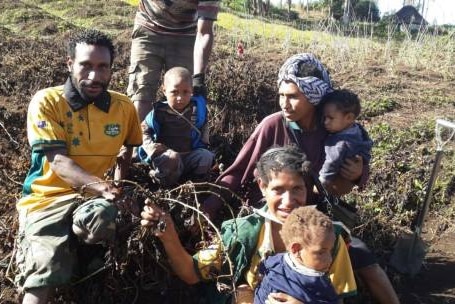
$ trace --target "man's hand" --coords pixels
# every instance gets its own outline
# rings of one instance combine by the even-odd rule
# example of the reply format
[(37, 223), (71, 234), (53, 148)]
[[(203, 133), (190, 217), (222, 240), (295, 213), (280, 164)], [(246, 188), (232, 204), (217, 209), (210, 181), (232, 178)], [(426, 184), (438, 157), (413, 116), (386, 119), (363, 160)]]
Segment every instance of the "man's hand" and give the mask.
[(101, 194), (105, 199), (110, 201), (114, 201), (119, 198), (122, 192), (120, 188), (115, 187), (111, 185), (109, 185), (106, 190), (106, 191)]
[(121, 193), (120, 189), (117, 188), (111, 183), (91, 174), (78, 165), (75, 161), (68, 156), (66, 149), (47, 151), (45, 155), (50, 164), (51, 169), (64, 181), (73, 188), (78, 189), (80, 188), (82, 192), (85, 192), (94, 196), (101, 196), (108, 200), (115, 200)]
[(205, 83), (205, 74), (203, 73), (199, 73), (194, 75), (193, 76), (193, 95), (199, 95), (205, 97), (203, 98), (207, 98), (207, 89)]
[(363, 165), (363, 158), (359, 155), (357, 155), (352, 158), (347, 158), (341, 167), (340, 172), (341, 177), (354, 183), (355, 183), (359, 180), (362, 175)]
[(121, 194), (121, 189), (115, 187), (111, 182), (107, 182), (101, 181), (100, 182), (96, 182), (88, 183), (86, 187), (81, 188), (83, 191), (94, 195), (103, 197), (107, 200), (112, 201), (116, 200)]
[(132, 155), (133, 151), (133, 147), (130, 147), (122, 146), (117, 156), (117, 160), (114, 172), (114, 180), (116, 181), (121, 180), (127, 177), (128, 173), (131, 163)]

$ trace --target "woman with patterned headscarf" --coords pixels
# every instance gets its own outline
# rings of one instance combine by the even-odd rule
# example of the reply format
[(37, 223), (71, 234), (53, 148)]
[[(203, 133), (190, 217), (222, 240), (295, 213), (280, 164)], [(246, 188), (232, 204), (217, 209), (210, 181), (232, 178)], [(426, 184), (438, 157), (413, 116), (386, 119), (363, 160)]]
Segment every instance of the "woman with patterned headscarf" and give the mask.
[[(320, 118), (318, 105), (324, 95), (333, 91), (330, 77), (328, 71), (314, 55), (309, 53), (303, 53), (289, 57), (279, 70), (278, 78), (279, 100), (281, 111), (265, 117), (259, 124), (242, 148), (233, 164), (218, 178), (217, 183), (234, 191), (247, 188), (248, 200), (254, 203), (262, 197), (258, 187), (252, 182), (255, 178), (255, 166), (261, 155), (271, 147), (295, 144), (306, 154), (311, 164), (312, 173), (318, 174), (325, 160), (324, 142), (328, 134), (323, 126)], [(349, 250), (354, 270), (362, 279), (378, 302), (390, 304), (399, 303), (395, 292), (382, 268), (377, 264), (373, 255), (360, 240), (353, 238)], [(352, 159), (347, 159), (343, 165), (333, 185), (337, 195), (349, 193), (355, 184), (362, 186), (366, 183), (369, 167), (363, 164), (362, 157), (358, 156)], [(204, 202), (204, 210), (215, 219), (222, 203), (217, 196), (213, 195)], [(310, 190), (307, 199), (308, 203), (315, 203), (317, 198)]]
[[(324, 142), (328, 134), (319, 118), (318, 105), (324, 95), (333, 91), (330, 77), (328, 71), (314, 55), (309, 53), (301, 53), (288, 58), (279, 70), (278, 79), (279, 101), (281, 110), (264, 118), (259, 124), (242, 148), (233, 164), (218, 178), (217, 183), (234, 191), (247, 188), (249, 202), (255, 204), (261, 197), (258, 187), (251, 182), (254, 178), (254, 170), (259, 157), (269, 148), (273, 146), (282, 146), (295, 143), (308, 157), (312, 165), (312, 171), (317, 174), (325, 161)], [(338, 195), (349, 193), (355, 184), (364, 185), (368, 176), (368, 167), (363, 165), (362, 157), (347, 160), (334, 184)], [(211, 217), (216, 217), (216, 214), (222, 203), (217, 197), (213, 196), (204, 202), (204, 208)], [(309, 195), (308, 202), (313, 202), (317, 199), (314, 195)]]

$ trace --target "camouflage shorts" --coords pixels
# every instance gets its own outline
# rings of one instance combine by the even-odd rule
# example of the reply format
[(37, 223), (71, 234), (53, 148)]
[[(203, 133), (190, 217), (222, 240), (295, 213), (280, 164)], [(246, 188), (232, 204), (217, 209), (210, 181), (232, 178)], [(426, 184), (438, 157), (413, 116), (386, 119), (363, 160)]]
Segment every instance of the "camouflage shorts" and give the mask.
[[(15, 281), (18, 287), (25, 290), (31, 288), (62, 285), (70, 282), (77, 261), (76, 250), (78, 243), (78, 238), (87, 243), (93, 243), (113, 240), (115, 236), (115, 220), (117, 213), (117, 208), (111, 203), (103, 199), (90, 200), (79, 205), (80, 200), (74, 199), (56, 203), (45, 209), (28, 213), (24, 211), (19, 212), (19, 226), (16, 258), (17, 272)], [(73, 226), (79, 227), (85, 234), (76, 235), (73, 231)]]

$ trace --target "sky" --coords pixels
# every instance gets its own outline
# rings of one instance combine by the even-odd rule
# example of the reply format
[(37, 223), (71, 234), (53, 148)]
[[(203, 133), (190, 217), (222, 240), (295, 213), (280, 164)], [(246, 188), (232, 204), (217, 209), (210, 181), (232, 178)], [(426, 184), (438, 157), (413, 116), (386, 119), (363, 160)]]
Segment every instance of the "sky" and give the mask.
[[(451, 24), (455, 25), (455, 0), (427, 0), (426, 5), (428, 6), (428, 10), (425, 9), (425, 11), (423, 15), (426, 20), (431, 24), (443, 25), (444, 24)], [(402, 6), (403, 1), (399, 0), (377, 0), (378, 7), (381, 13), (381, 15), (388, 12), (395, 12), (399, 10)]]

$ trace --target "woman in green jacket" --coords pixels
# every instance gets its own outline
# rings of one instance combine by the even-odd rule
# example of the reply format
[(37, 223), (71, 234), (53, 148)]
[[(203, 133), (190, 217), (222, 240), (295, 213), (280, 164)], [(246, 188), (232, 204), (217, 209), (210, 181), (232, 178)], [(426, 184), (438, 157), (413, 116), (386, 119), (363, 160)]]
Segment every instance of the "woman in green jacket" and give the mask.
[[(154, 233), (162, 242), (174, 272), (183, 280), (189, 284), (194, 284), (201, 281), (206, 282), (206, 295), (208, 303), (230, 303), (232, 295), (218, 292), (215, 283), (221, 279), (226, 282), (225, 274), (237, 291), (235, 303), (253, 303), (253, 291), (258, 281), (258, 266), (267, 256), (286, 251), (279, 232), (283, 223), (292, 210), (306, 204), (307, 192), (307, 183), (310, 177), (310, 165), (305, 155), (297, 148), (293, 146), (271, 148), (262, 155), (257, 164), (258, 178), (258, 184), (266, 203), (265, 207), (251, 215), (242, 218), (229, 220), (223, 223), (221, 233), (221, 240), (215, 240), (212, 246), (200, 251), (193, 256), (189, 255), (180, 242), (171, 218), (151, 203), (147, 205), (142, 213), (142, 226), (151, 226), (164, 217), (167, 225), (164, 232)], [(329, 274), (335, 289), (340, 296), (350, 295), (357, 291), (351, 264), (345, 243), (341, 236), (337, 235), (334, 248), (333, 261)], [(269, 296), (271, 302), (278, 300), (290, 303), (300, 303), (286, 295), (277, 293)], [(224, 252), (228, 253), (230, 263), (223, 256)]]

